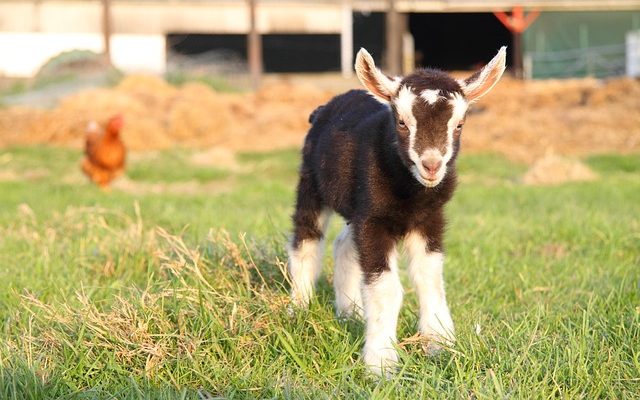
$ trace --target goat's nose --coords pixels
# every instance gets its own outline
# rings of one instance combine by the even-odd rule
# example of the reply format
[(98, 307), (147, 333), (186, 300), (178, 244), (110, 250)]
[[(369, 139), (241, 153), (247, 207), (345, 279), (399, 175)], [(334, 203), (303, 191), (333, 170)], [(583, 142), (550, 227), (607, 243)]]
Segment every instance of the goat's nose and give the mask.
[(422, 164), (425, 169), (429, 174), (434, 175), (440, 168), (442, 164), (442, 160), (440, 159), (433, 159), (429, 158), (429, 159), (422, 160)]

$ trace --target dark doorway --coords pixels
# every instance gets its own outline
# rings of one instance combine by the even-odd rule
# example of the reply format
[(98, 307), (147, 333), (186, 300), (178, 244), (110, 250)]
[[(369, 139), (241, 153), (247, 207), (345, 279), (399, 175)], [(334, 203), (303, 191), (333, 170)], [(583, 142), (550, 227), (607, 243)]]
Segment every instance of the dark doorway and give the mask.
[[(340, 71), (340, 36), (336, 34), (267, 34), (262, 36), (264, 72), (317, 72)], [(231, 65), (246, 64), (247, 50), (247, 35), (233, 34), (169, 34), (167, 38), (167, 44), (169, 52), (169, 59), (189, 57), (193, 59), (201, 58), (203, 62), (227, 62)]]
[(266, 72), (323, 72), (340, 70), (340, 35), (334, 34), (267, 34), (262, 36), (264, 67)]
[(487, 62), (494, 56), (499, 48), (504, 45), (511, 47), (512, 39), (511, 34), (492, 13), (414, 13), (409, 16), (410, 31), (414, 37), (416, 53), (416, 62), (418, 66), (439, 68), (446, 70), (468, 70), (475, 69)]
[(385, 44), (385, 14), (380, 12), (373, 13), (369, 12), (353, 12), (353, 48), (354, 52), (353, 56), (355, 61), (355, 56), (360, 48), (365, 48), (372, 56), (377, 65), (382, 65), (383, 55)]
[(189, 70), (195, 70), (202, 73), (214, 73), (233, 74), (247, 71), (246, 55), (247, 51), (246, 36), (237, 34), (223, 34), (219, 35), (205, 34), (167, 34), (167, 63), (168, 69)]

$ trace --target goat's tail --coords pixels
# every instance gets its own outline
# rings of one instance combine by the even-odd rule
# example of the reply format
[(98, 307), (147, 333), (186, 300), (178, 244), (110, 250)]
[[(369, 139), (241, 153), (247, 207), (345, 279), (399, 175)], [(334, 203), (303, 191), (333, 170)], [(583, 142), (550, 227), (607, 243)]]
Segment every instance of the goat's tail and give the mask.
[(324, 105), (318, 107), (309, 115), (308, 122), (312, 124), (314, 123), (318, 115), (322, 110), (325, 106)]

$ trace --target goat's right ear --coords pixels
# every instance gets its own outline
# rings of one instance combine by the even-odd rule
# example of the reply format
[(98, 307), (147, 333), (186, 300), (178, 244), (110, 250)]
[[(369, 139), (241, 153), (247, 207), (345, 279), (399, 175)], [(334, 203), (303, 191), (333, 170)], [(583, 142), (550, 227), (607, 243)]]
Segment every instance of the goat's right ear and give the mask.
[(374, 97), (383, 103), (389, 103), (391, 99), (396, 93), (400, 84), (400, 78), (391, 79), (375, 67), (374, 61), (370, 54), (362, 47), (356, 55), (355, 70), (360, 81)]

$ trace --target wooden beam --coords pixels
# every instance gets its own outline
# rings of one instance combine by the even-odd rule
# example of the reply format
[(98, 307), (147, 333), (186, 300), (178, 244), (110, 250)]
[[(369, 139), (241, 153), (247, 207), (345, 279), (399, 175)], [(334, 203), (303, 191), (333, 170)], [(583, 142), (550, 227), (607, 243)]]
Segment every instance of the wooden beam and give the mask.
[(111, 54), (111, 48), (110, 41), (112, 30), (111, 2), (111, 0), (102, 0), (103, 9), (102, 10), (102, 22), (103, 38), (104, 50), (103, 54), (106, 61), (109, 65), (112, 65)]
[(342, 26), (340, 39), (341, 43), (341, 65), (342, 75), (346, 78), (353, 76), (353, 12), (351, 2), (351, 0), (343, 0), (342, 9)]
[(248, 61), (251, 79), (252, 88), (257, 89), (260, 85), (261, 78), (263, 70), (262, 49), (262, 44), (260, 35), (257, 28), (256, 19), (257, 0), (248, 0), (249, 12), (249, 25), (250, 27), (247, 40), (248, 52)]
[(395, 0), (388, 0), (388, 6), (386, 16), (386, 68), (388, 74), (395, 75), (401, 74), (402, 64), (401, 49), (402, 33), (400, 16), (395, 5)]

